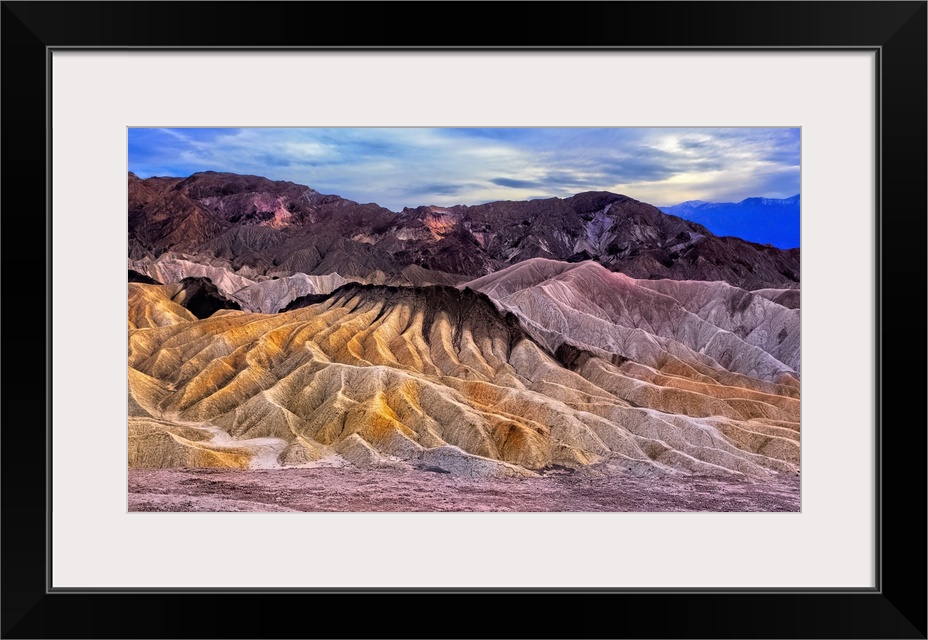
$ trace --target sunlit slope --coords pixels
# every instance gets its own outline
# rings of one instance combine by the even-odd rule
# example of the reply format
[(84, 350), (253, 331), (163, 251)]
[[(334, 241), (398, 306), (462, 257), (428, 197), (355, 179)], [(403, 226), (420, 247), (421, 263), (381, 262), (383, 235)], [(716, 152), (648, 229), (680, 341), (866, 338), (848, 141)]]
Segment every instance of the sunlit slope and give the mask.
[[(724, 282), (657, 280), (641, 280), (638, 284), (675, 299), (683, 308), (722, 330), (735, 334), (747, 344), (758, 347), (795, 371), (800, 372), (800, 313), (798, 307), (798, 289), (782, 290), (782, 294), (772, 298), (735, 287)], [(790, 303), (795, 302), (797, 308), (790, 308), (776, 300), (787, 301), (787, 295)]]
[(295, 299), (308, 295), (328, 294), (348, 282), (360, 282), (406, 286), (424, 286), (437, 284), (456, 285), (470, 278), (423, 268), (416, 265), (408, 265), (391, 277), (379, 270), (367, 273), (362, 277), (354, 276), (347, 278), (334, 271), (321, 275), (311, 275), (279, 269), (269, 270), (267, 274), (262, 274), (252, 267), (233, 264), (221, 258), (189, 255), (170, 251), (155, 259), (147, 258), (129, 259), (128, 264), (130, 269), (165, 284), (177, 283), (189, 277), (209, 278), (222, 294), (241, 305), (243, 309), (261, 313), (275, 313), (284, 308)]
[(163, 285), (154, 285), (138, 283), (128, 283), (128, 325), (130, 332), (134, 329), (167, 326), (193, 321), (197, 318), (180, 304), (172, 300), (171, 288)]
[(187, 318), (157, 294), (158, 285), (130, 285), (129, 321), (130, 467), (206, 466), (269, 466), (302, 464), (337, 453), (358, 466), (413, 464), (471, 476), (526, 476), (552, 465), (654, 471), (737, 472), (754, 475), (798, 470), (798, 389), (703, 365), (692, 366), (675, 357), (659, 358), (660, 343), (643, 363), (568, 347), (556, 354), (529, 336), (514, 314), (501, 314), (487, 296), (446, 286), (402, 287), (348, 284), (318, 304), (275, 315), (223, 311), (203, 320)]
[[(721, 282), (636, 280), (620, 273), (611, 272), (593, 261), (574, 264), (534, 258), (466, 284), (487, 294), (502, 307), (516, 313), (529, 332), (552, 351), (564, 343), (660, 369), (669, 366), (688, 368), (724, 383), (739, 385), (779, 393), (781, 385), (798, 387), (799, 347), (799, 312), (776, 304), (768, 299)], [(739, 376), (753, 379), (738, 381)]]
[(246, 266), (235, 269), (224, 259), (185, 255), (178, 253), (165, 253), (156, 260), (147, 259), (129, 260), (129, 268), (151, 277), (165, 284), (176, 283), (190, 277), (207, 277), (224, 295), (237, 302), (245, 309), (262, 313), (275, 313), (297, 297), (309, 294), (329, 293), (349, 281), (336, 273), (323, 275), (283, 272), (277, 275), (265, 276)]

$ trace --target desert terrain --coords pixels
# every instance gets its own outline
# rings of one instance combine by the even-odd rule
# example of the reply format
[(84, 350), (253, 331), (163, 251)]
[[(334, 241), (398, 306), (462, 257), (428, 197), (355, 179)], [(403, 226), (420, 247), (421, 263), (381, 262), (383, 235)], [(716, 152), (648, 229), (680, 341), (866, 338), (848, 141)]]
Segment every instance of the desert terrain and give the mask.
[(392, 211), (260, 177), (204, 172), (185, 179), (129, 177), (128, 372), (128, 460), (131, 510), (563, 511), (798, 510), (800, 374), (799, 252), (723, 236), (623, 195), (595, 191), (564, 198)]

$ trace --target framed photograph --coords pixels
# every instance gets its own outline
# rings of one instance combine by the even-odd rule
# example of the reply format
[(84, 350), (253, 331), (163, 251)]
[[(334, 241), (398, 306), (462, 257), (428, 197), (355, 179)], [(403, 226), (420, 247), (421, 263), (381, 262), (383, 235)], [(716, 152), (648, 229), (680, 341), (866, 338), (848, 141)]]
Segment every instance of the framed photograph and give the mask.
[[(35, 215), (18, 215), (20, 193), (45, 207), (46, 358), (20, 355), (9, 328), (5, 401), (45, 407), (46, 430), (8, 416), (4, 437), (3, 637), (268, 637), (316, 633), (263, 608), (322, 605), (334, 613), (364, 607), (344, 635), (378, 637), (412, 598), (435, 596), (461, 635), (486, 635), (472, 605), (517, 596), (530, 607), (492, 635), (688, 637), (926, 637), (924, 420), (884, 377), (886, 354), (913, 352), (900, 310), (882, 286), (925, 273), (926, 3), (613, 3), (533, 6), (530, 31), (462, 10), (440, 44), (383, 31), (393, 5), (273, 3), (4, 3), (3, 9), (5, 159), (7, 266), (35, 264)], [(231, 354), (279, 374), (290, 355), (235, 342), (262, 323), (262, 348), (281, 337), (278, 309), (294, 304), (305, 322), (334, 333), (339, 321), (359, 335), (358, 313), (389, 317), (387, 296), (407, 295), (400, 278), (448, 299), (415, 301), (427, 321), (399, 357), (401, 325), (361, 346), (366, 364), (395, 359), (404, 371), (403, 388), (346, 373), (353, 407), (389, 406), (364, 416), (351, 438), (325, 435), (350, 412), (315, 401), (309, 379), (289, 378), (293, 396), (278, 393), (248, 415), (266, 415), (257, 427), (216, 393), (219, 378), (248, 383)], [(491, 252), (485, 234), (534, 220), (569, 220), (546, 202), (596, 192), (610, 201), (571, 209), (585, 229), (613, 206), (643, 234), (643, 215), (677, 214), (682, 256), (693, 236), (745, 235), (747, 211), (731, 213), (740, 230), (712, 230), (692, 201), (737, 202), (751, 190), (780, 202), (801, 195), (801, 277), (783, 260), (785, 221), (748, 242), (755, 280), (733, 282), (720, 256), (703, 258), (727, 276), (676, 275), (675, 255), (593, 239), (569, 252), (553, 247), (555, 232), (521, 233)], [(716, 500), (705, 509), (670, 500), (666, 508), (628, 509), (597, 502), (528, 508), (503, 495), (438, 509), (441, 482), (511, 473), (533, 482), (575, 472), (593, 496), (610, 460), (619, 479), (635, 475), (636, 505), (651, 488), (642, 470), (704, 464), (747, 475), (789, 472), (796, 483), (727, 509), (724, 490), (679, 486)], [(286, 465), (311, 475), (330, 472), (313, 464), (337, 458), (403, 479), (355, 508), (323, 509), (342, 500), (331, 484), (268, 507), (210, 467)], [(309, 225), (313, 193), (321, 206), (358, 207), (353, 233), (319, 229), (311, 233), (339, 247), (346, 283), (316, 283), (271, 300), (269, 290), (297, 274), (325, 278), (267, 249), (294, 217)], [(647, 317), (648, 341), (674, 356), (650, 356), (624, 333), (623, 351), (572, 315), (598, 270), (637, 288), (622, 299)], [(430, 395), (423, 424), (452, 404), (469, 421), (489, 393), (474, 363), (494, 356), (509, 376), (483, 445), (397, 415), (399, 400)], [(717, 282), (777, 302), (778, 324), (752, 326), (726, 356), (700, 334), (730, 321), (736, 300), (714, 313), (682, 281)], [(550, 262), (584, 274), (570, 302), (506, 290), (531, 260), (534, 277)], [(237, 248), (182, 274), (176, 256), (201, 257), (192, 238), (212, 223), (250, 245), (250, 263)], [(598, 420), (605, 411), (631, 435), (625, 457), (607, 457), (565, 426)], [(304, 189), (292, 200), (244, 201), (233, 183), (244, 175), (290, 181)], [(422, 363), (454, 304), (464, 304), (447, 328), (449, 342), (474, 341), (473, 360)], [(314, 337), (313, 358), (356, 370), (360, 351)], [(196, 486), (226, 483), (231, 497), (208, 509), (190, 498)], [(281, 166), (313, 157), (318, 183), (293, 181)], [(464, 220), (474, 249), (435, 250)], [(689, 323), (671, 338), (655, 327), (672, 309)], [(724, 402), (693, 391), (695, 379), (725, 387)], [(694, 445), (716, 429), (744, 447)], [(127, 236), (131, 285), (128, 352), (125, 341)], [(630, 425), (645, 412), (661, 412), (663, 428)], [(210, 611), (184, 623), (163, 612), (182, 608)], [(532, 381), (532, 372), (553, 361), (564, 374)], [(612, 407), (594, 390), (626, 383)], [(197, 340), (175, 328), (169, 314), (189, 319)], [(784, 303), (791, 289), (802, 293), (801, 316)], [(528, 614), (549, 602), (558, 606), (558, 619)], [(560, 450), (539, 445), (556, 423)], [(18, 310), (26, 299), (10, 286), (7, 309)], [(801, 321), (801, 356), (786, 340)], [(134, 472), (146, 468), (186, 468), (182, 475)], [(295, 415), (272, 429), (274, 407)], [(466, 173), (463, 149), (485, 173)], [(229, 430), (203, 436), (204, 419)], [(637, 271), (642, 251), (658, 265)], [(402, 211), (403, 225), (376, 216)], [(667, 172), (686, 152), (693, 164)], [(410, 184), (430, 186), (416, 202)], [(581, 170), (611, 179), (586, 182)], [(646, 190), (660, 182), (667, 200)], [(555, 328), (551, 309), (568, 320)]]

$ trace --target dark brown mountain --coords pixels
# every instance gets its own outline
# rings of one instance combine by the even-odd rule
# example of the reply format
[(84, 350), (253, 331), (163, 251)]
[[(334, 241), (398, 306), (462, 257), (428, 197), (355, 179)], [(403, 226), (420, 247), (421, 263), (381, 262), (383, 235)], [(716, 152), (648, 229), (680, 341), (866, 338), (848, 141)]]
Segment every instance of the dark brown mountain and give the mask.
[(154, 257), (170, 250), (224, 258), (236, 269), (246, 265), (263, 273), (287, 271), (321, 275), (336, 272), (343, 276), (377, 279), (394, 277), (410, 265), (460, 276), (479, 277), (530, 258), (545, 258), (566, 261), (595, 260), (609, 269), (635, 277), (725, 281), (745, 289), (797, 287), (799, 280), (799, 249), (785, 251), (729, 237), (719, 238), (698, 224), (665, 214), (656, 208), (623, 195), (606, 192), (589, 192), (566, 198), (495, 202), (476, 206), (420, 207), (395, 213), (375, 204), (361, 204), (289, 182), (275, 182), (262, 177), (206, 172), (185, 178), (152, 178), (145, 180), (129, 175), (129, 230), (131, 258)]
[(168, 250), (192, 250), (210, 238), (217, 235), (230, 226), (206, 208), (175, 188), (181, 180), (177, 178), (153, 178), (142, 180), (130, 173), (129, 178), (128, 217), (130, 257), (141, 257), (148, 252), (158, 255)]
[(324, 226), (338, 219), (335, 213), (341, 213), (355, 223), (364, 226), (376, 223), (392, 217), (392, 213), (376, 204), (362, 205), (337, 196), (322, 194), (308, 187), (285, 181), (272, 181), (264, 177), (212, 172), (202, 172), (176, 183), (174, 189), (205, 207), (222, 220), (243, 225), (261, 225), (276, 229), (295, 227), (302, 228), (320, 223)]
[(799, 250), (784, 251), (730, 237), (718, 238), (701, 225), (662, 213), (657, 208), (625, 196), (607, 192), (588, 192), (564, 199), (555, 198), (516, 202), (496, 202), (475, 206), (457, 206), (449, 208), (425, 207), (404, 210), (400, 225), (407, 230), (425, 226), (434, 237), (434, 242), (421, 242), (403, 251), (402, 243), (386, 240), (381, 246), (389, 247), (406, 261), (453, 273), (488, 273), (527, 259), (544, 258), (574, 262), (593, 260), (608, 268), (640, 279), (657, 278), (704, 280), (722, 280), (746, 289), (761, 288), (773, 283), (780, 287), (797, 285), (799, 281)]

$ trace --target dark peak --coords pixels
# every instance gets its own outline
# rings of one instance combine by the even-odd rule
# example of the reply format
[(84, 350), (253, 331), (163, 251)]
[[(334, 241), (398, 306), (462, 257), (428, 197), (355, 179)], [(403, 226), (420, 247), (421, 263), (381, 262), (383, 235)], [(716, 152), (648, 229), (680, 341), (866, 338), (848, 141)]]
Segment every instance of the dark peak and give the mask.
[(294, 196), (307, 192), (317, 193), (306, 186), (287, 181), (275, 181), (261, 176), (209, 171), (195, 173), (179, 182), (174, 188), (195, 199), (200, 199), (208, 197), (225, 196), (243, 193), (269, 192)]
[(667, 219), (667, 215), (654, 206), (625, 195), (604, 191), (594, 191), (581, 193), (564, 200), (572, 210), (586, 220), (591, 216), (608, 208), (608, 216), (613, 218), (634, 217), (643, 219), (649, 224), (659, 224)]
[(128, 269), (128, 282), (133, 283), (139, 283), (161, 285), (162, 283), (154, 279), (149, 276), (136, 271), (132, 269)]
[(405, 305), (423, 312), (423, 337), (429, 342), (431, 329), (438, 315), (445, 314), (452, 324), (452, 340), (456, 348), (460, 348), (464, 327), (476, 335), (480, 333), (507, 337), (510, 349), (523, 339), (532, 340), (524, 330), (516, 316), (509, 312), (501, 312), (487, 295), (466, 287), (462, 289), (446, 285), (410, 286), (377, 285), (349, 282), (326, 296), (312, 295), (299, 298), (286, 307), (283, 312), (327, 301), (331, 306), (350, 305), (354, 308), (368, 304), (384, 304), (375, 322), (391, 307)]
[(218, 289), (209, 277), (205, 276), (190, 276), (183, 278), (180, 282), (185, 289), (196, 286), (197, 287), (201, 287), (207, 290), (213, 290), (218, 291)]
[(307, 294), (296, 298), (289, 303), (284, 307), (277, 312), (279, 313), (283, 313), (311, 306), (327, 300), (332, 296), (332, 292), (327, 294)]
[(418, 307), (430, 307), (438, 311), (443, 311), (452, 316), (462, 316), (469, 315), (503, 318), (488, 295), (468, 288), (460, 289), (447, 285), (432, 285), (416, 287), (388, 285), (378, 285), (349, 282), (332, 292), (331, 297), (335, 300), (348, 300), (357, 297), (366, 300), (382, 301), (389, 304), (408, 304)]
[(606, 205), (617, 202), (631, 202), (638, 203), (639, 201), (633, 199), (628, 196), (607, 191), (590, 191), (586, 192), (582, 192), (566, 199), (575, 205), (579, 205), (585, 207), (592, 207), (597, 210), (605, 207)]
[(190, 276), (182, 279), (180, 283), (180, 290), (173, 298), (199, 319), (208, 318), (220, 309), (226, 309), (241, 310), (241, 306), (221, 293), (214, 283), (207, 277)]

